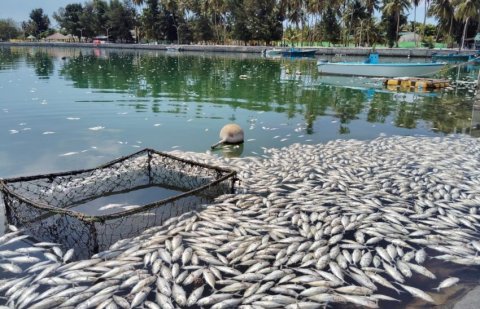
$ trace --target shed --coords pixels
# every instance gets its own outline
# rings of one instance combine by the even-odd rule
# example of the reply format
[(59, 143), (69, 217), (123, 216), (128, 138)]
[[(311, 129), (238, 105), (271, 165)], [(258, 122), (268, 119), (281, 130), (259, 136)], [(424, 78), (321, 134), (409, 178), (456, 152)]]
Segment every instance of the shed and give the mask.
[(420, 41), (420, 36), (417, 34), (413, 32), (405, 32), (400, 34), (399, 42), (413, 42)]

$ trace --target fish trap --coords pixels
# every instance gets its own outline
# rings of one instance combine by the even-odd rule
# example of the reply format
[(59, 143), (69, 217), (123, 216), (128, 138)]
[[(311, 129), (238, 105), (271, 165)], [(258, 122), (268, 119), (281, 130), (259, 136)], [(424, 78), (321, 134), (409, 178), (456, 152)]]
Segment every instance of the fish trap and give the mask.
[[(237, 172), (180, 158), (150, 149), (145, 149), (131, 155), (117, 159), (96, 168), (51, 174), (4, 179), (0, 179), (0, 191), (3, 195), (7, 219), (9, 223), (22, 227), (37, 240), (57, 242), (68, 248), (76, 248), (77, 258), (83, 258), (108, 248), (118, 240), (136, 236), (149, 227), (160, 225), (170, 218), (198, 208), (203, 204), (211, 202), (218, 195), (233, 193)], [(123, 197), (127, 198), (128, 194), (137, 191), (146, 200), (153, 200), (145, 204), (135, 205), (120, 202)], [(114, 203), (107, 204), (112, 198), (118, 200)], [(148, 194), (143, 193), (149, 190)]]

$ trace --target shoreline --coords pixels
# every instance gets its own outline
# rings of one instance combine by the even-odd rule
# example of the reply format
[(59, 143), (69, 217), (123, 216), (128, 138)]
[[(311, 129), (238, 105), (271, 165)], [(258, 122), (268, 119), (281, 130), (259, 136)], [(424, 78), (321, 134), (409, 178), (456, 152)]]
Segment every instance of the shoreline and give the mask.
[[(52, 42), (0, 42), (0, 46), (16, 46), (39, 47), (61, 47), (112, 49), (149, 50), (166, 51), (168, 47), (174, 46), (182, 49), (182, 51), (191, 52), (237, 53), (253, 53), (260, 54), (264, 51), (275, 47), (263, 46), (220, 45), (174, 45), (160, 44), (156, 45), (138, 44), (124, 44), (110, 43), (95, 45), (92, 43), (74, 43)], [(444, 49), (408, 48), (374, 48), (380, 56), (395, 57), (430, 57), (435, 53), (441, 55), (447, 55), (453, 53), (459, 53), (458, 49)], [(298, 49), (316, 50), (315, 55), (319, 56), (324, 55), (332, 55), (361, 56), (367, 56), (372, 51), (371, 47), (302, 47)], [(462, 53), (475, 54), (476, 51), (462, 51)], [(288, 47), (283, 48), (287, 51)]]

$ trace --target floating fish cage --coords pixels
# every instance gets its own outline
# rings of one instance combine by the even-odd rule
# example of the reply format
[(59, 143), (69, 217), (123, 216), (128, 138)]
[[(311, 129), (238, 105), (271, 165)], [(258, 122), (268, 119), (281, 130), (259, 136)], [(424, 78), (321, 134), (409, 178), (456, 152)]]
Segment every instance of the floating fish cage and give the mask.
[[(237, 172), (184, 159), (150, 149), (145, 149), (131, 155), (117, 159), (96, 168), (51, 174), (4, 179), (0, 179), (0, 190), (3, 195), (8, 222), (24, 229), (35, 238), (42, 241), (58, 242), (68, 248), (76, 248), (77, 258), (83, 258), (107, 249), (118, 240), (136, 236), (149, 227), (160, 225), (170, 218), (198, 208), (203, 204), (211, 202), (218, 195), (233, 193)], [(142, 196), (145, 190), (150, 190), (149, 196), (150, 202), (138, 205), (130, 205), (119, 202), (130, 193), (138, 191)], [(108, 200), (116, 197), (118, 202), (108, 204)]]

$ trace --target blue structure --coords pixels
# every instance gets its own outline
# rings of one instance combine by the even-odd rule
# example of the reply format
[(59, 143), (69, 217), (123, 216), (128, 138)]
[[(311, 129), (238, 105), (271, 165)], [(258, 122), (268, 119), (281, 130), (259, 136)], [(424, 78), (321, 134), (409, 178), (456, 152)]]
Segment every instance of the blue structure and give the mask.
[(379, 54), (375, 52), (374, 53), (370, 53), (368, 58), (365, 61), (365, 63), (374, 64), (378, 64), (379, 62)]

